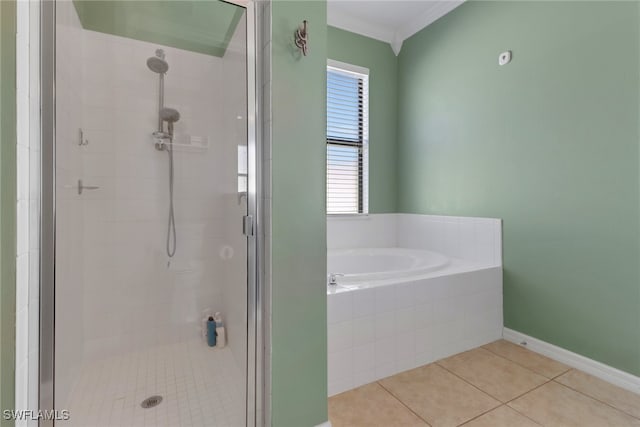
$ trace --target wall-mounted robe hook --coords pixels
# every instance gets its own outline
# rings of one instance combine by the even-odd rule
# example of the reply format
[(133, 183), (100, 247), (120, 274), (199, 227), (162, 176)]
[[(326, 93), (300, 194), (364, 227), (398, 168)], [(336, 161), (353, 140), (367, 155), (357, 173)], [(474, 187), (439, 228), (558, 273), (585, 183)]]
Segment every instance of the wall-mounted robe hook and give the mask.
[(301, 50), (303, 55), (306, 56), (308, 52), (308, 45), (307, 47), (308, 37), (307, 22), (308, 21), (304, 20), (301, 26), (298, 27), (295, 32), (295, 45)]

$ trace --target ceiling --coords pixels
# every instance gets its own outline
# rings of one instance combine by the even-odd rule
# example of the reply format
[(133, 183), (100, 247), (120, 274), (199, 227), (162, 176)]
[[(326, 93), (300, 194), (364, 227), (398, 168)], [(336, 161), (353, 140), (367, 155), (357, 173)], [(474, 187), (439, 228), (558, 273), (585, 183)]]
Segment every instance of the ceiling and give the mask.
[(328, 24), (336, 27), (389, 43), (397, 56), (402, 46), (403, 41), (463, 3), (464, 0), (328, 0)]

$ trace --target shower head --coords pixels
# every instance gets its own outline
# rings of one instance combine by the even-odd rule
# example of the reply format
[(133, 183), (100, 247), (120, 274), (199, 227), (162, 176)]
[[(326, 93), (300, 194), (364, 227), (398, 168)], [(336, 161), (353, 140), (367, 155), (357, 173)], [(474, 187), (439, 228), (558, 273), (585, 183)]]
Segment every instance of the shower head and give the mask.
[(155, 56), (147, 59), (147, 65), (150, 70), (156, 73), (161, 74), (165, 74), (168, 70), (169, 67), (167, 62), (165, 60), (165, 53), (163, 49), (157, 49), (155, 52)]
[(160, 110), (160, 117), (162, 121), (166, 121), (170, 123), (174, 123), (180, 120), (180, 113), (176, 110), (172, 108), (169, 108), (165, 107)]
[(167, 62), (162, 58), (157, 56), (155, 57), (151, 57), (147, 59), (147, 65), (150, 70), (156, 73), (161, 74), (166, 73), (169, 67)]

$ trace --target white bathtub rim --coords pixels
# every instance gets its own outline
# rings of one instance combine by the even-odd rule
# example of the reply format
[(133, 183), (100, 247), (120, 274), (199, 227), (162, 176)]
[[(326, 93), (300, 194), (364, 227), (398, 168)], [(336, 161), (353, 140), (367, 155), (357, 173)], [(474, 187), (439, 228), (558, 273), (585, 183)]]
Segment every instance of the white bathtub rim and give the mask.
[[(429, 250), (396, 247), (392, 248), (375, 248), (351, 248), (333, 249), (328, 251), (328, 257), (344, 255), (381, 256), (387, 255), (394, 256), (404, 256), (421, 259), (417, 266), (407, 269), (381, 270), (376, 270), (359, 273), (346, 273), (338, 270), (334, 271), (328, 269), (328, 274), (339, 274), (338, 281), (342, 281), (343, 284), (356, 285), (364, 283), (417, 277), (446, 268), (451, 262), (451, 258), (444, 254)], [(428, 263), (423, 262), (425, 259), (431, 261)]]
[(339, 280), (337, 285), (327, 285), (327, 296), (347, 292), (361, 291), (361, 290), (401, 284), (407, 284), (421, 281), (427, 279), (437, 278), (452, 275), (468, 273), (478, 271), (498, 268), (502, 269), (502, 265), (490, 265), (470, 262), (466, 260), (462, 260), (457, 258), (450, 258), (450, 264), (442, 269), (415, 276), (408, 276), (397, 278), (376, 281), (357, 283), (351, 283), (341, 284)]

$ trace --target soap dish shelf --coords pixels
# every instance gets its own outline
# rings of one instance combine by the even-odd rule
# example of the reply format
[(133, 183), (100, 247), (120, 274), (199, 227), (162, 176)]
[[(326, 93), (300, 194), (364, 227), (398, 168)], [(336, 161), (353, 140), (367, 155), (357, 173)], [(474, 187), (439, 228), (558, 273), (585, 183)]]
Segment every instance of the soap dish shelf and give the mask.
[[(210, 145), (209, 137), (204, 137), (181, 134), (175, 134), (172, 146), (175, 152), (203, 152), (208, 150)], [(152, 143), (157, 146), (159, 143), (164, 144), (168, 144), (167, 138), (157, 137), (159, 136), (152, 136)]]

